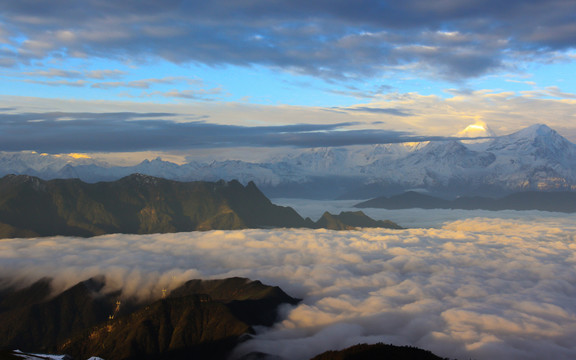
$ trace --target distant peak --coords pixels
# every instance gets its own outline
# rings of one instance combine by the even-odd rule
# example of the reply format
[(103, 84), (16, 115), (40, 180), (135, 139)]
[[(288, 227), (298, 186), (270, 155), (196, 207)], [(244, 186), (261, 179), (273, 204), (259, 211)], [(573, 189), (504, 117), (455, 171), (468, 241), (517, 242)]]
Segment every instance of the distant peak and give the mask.
[(518, 132), (535, 133), (540, 134), (551, 133), (555, 133), (555, 131), (545, 124), (534, 124)]
[(522, 138), (534, 139), (540, 137), (561, 136), (557, 132), (548, 126), (544, 124), (534, 124), (510, 135), (515, 137)]
[(147, 159), (145, 159), (139, 164), (143, 164), (160, 163), (165, 162), (161, 157), (157, 157), (151, 160)]
[(441, 141), (431, 142), (422, 149), (428, 153), (450, 153), (468, 150), (460, 141), (456, 140), (448, 140), (446, 141)]

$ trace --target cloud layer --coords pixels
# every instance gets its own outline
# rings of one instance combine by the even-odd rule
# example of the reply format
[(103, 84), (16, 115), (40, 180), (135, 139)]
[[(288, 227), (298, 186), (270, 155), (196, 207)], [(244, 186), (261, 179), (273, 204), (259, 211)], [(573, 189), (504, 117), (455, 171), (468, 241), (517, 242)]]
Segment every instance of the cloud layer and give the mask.
[[(259, 147), (292, 146), (299, 147), (345, 146), (349, 145), (395, 143), (410, 141), (444, 140), (449, 138), (437, 136), (413, 136), (408, 132), (389, 130), (367, 129), (349, 129), (359, 123), (350, 122), (327, 124), (305, 124), (266, 126), (248, 126), (217, 124), (212, 124), (200, 121), (177, 122), (169, 119), (177, 115), (169, 113), (136, 113), (132, 112), (112, 113), (80, 113), (50, 112), (48, 113), (36, 113), (0, 114), (0, 151), (11, 151), (32, 150), (49, 153), (92, 152), (123, 152), (155, 150), (159, 151), (184, 150), (204, 148)], [(187, 117), (202, 119), (206, 117), (191, 115)]]
[(210, 65), (264, 66), (331, 79), (354, 78), (382, 73), (394, 69), (453, 80), (465, 79), (512, 67), (520, 60), (546, 61), (576, 46), (574, 18), (576, 4), (566, 0), (536, 1), (442, 1), (408, 0), (400, 2), (325, 0), (311, 2), (299, 0), (264, 1), (227, 0), (216, 3), (189, 0), (139, 1), (88, 0), (75, 5), (61, 0), (41, 4), (33, 0), (23, 0), (16, 2), (2, 2), (0, 10), (0, 65), (8, 66), (48, 59), (97, 57), (101, 58), (146, 60), (152, 58), (161, 58), (174, 63), (200, 63)]
[[(312, 147), (391, 143), (405, 141), (441, 140), (477, 122), (485, 122), (499, 135), (507, 134), (533, 124), (544, 122), (572, 141), (576, 141), (574, 99), (551, 99), (556, 89), (551, 88), (528, 93), (500, 92), (490, 90), (465, 92), (452, 90), (452, 97), (445, 99), (435, 96), (426, 96), (415, 93), (389, 94), (372, 103), (345, 107), (310, 107), (214, 103), (164, 104), (104, 102), (0, 96), (0, 151), (32, 150), (53, 153), (90, 152), (167, 151), (217, 148), (279, 146)], [(300, 125), (288, 126), (296, 122)]]
[(573, 215), (557, 218), (520, 220), (475, 218), (450, 222), (437, 229), (413, 229), (394, 231), (382, 229), (342, 232), (322, 230), (267, 230), (219, 231), (154, 235), (111, 235), (88, 239), (57, 237), (25, 240), (17, 239), (0, 241), (0, 272), (5, 276), (31, 280), (44, 276), (56, 276), (61, 289), (87, 277), (104, 272), (110, 280), (109, 290), (122, 286), (126, 293), (146, 297), (160, 297), (162, 287), (173, 288), (186, 279), (244, 276), (281, 286), (291, 295), (305, 299), (297, 308), (285, 309), (286, 319), (273, 329), (262, 329), (260, 334), (237, 350), (239, 354), (255, 350), (281, 355), (291, 359), (307, 359), (324, 350), (341, 348), (360, 342), (386, 342), (402, 345), (408, 344), (428, 349), (442, 356), (464, 359), (568, 359), (576, 357), (576, 305), (573, 300), (576, 295), (576, 220)]

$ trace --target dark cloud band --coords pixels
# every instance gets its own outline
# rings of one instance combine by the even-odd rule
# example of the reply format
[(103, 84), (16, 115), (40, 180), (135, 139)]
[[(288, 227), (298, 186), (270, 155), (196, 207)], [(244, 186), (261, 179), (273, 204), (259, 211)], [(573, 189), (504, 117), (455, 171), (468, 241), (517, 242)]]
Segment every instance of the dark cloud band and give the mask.
[(168, 118), (176, 114), (167, 113), (29, 113), (0, 115), (0, 150), (8, 151), (32, 150), (51, 153), (92, 152), (122, 152), (154, 150), (158, 151), (181, 150), (196, 148), (263, 147), (291, 146), (302, 147), (346, 146), (350, 145), (394, 143), (413, 141), (444, 140), (449, 138), (414, 136), (406, 132), (386, 130), (355, 130), (350, 128), (358, 123), (312, 124), (302, 124), (278, 126), (261, 126), (251, 127), (232, 125), (211, 124), (202, 121), (178, 122), (159, 118)]

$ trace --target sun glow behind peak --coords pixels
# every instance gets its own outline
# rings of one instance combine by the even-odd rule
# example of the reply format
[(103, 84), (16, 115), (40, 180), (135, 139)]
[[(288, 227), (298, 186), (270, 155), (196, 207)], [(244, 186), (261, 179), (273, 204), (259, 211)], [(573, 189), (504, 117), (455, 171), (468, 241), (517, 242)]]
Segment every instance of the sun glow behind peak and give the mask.
[(485, 122), (481, 121), (477, 121), (473, 124), (470, 124), (463, 130), (457, 133), (456, 136), (463, 137), (472, 137), (470, 138), (479, 137), (488, 137), (495, 136), (495, 134)]
[(483, 125), (473, 124), (468, 126), (467, 127), (465, 130), (477, 130), (486, 131), (486, 129)]

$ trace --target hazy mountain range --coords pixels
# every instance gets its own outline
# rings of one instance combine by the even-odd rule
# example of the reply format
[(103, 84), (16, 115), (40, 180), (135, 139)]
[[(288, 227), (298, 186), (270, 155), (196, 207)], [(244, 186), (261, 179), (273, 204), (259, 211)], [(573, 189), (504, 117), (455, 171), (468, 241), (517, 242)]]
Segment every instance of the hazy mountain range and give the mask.
[[(532, 190), (541, 191), (572, 190), (576, 188), (576, 146), (546, 125), (534, 125), (512, 134), (492, 138), (485, 141), (448, 141), (421, 143), (384, 144), (380, 145), (294, 150), (258, 163), (236, 160), (204, 162), (191, 162), (180, 165), (159, 159), (146, 160), (134, 166), (112, 166), (100, 161), (72, 156), (39, 154), (34, 152), (0, 153), (0, 175), (13, 174), (23, 174), (37, 176), (43, 179), (68, 178), (78, 178), (87, 182), (110, 181), (119, 179), (133, 173), (138, 173), (182, 181), (217, 181), (221, 179), (228, 181), (235, 179), (245, 184), (252, 181), (267, 195), (273, 197), (332, 198), (367, 198), (383, 195), (390, 195), (413, 189), (423, 189), (433, 194), (455, 197), (459, 195), (504, 195), (512, 192)], [(475, 136), (493, 136), (488, 128), (483, 132), (475, 132)]]
[(553, 192), (538, 192), (534, 191), (514, 193), (500, 198), (493, 198), (476, 196), (470, 197), (465, 196), (450, 200), (411, 191), (405, 193), (388, 197), (383, 196), (368, 200), (355, 205), (358, 208), (410, 209), (408, 208), (435, 209), (456, 209), (473, 210), (477, 209), (486, 210), (534, 210), (571, 213), (576, 212), (576, 193), (563, 191)]

